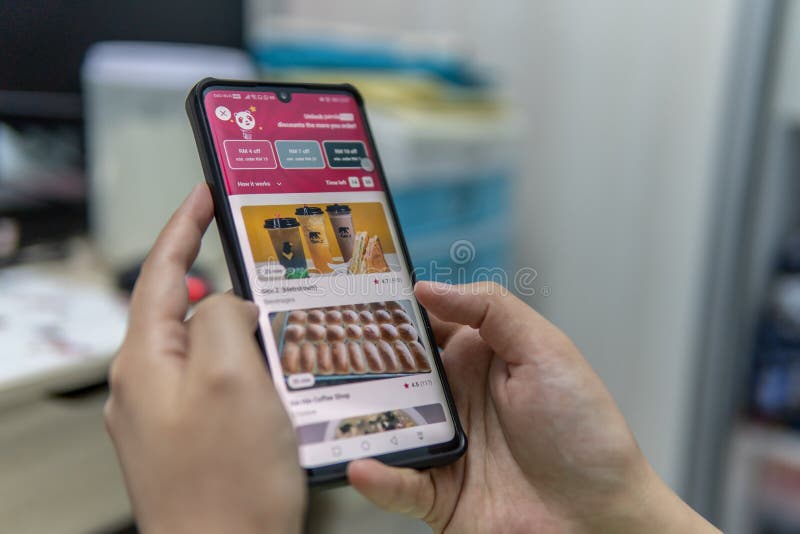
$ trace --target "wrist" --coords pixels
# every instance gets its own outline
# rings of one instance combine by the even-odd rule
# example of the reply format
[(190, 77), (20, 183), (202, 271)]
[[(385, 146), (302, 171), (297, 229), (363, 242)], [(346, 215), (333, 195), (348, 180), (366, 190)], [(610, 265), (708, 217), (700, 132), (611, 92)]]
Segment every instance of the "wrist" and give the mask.
[(615, 532), (694, 533), (718, 533), (719, 531), (689, 506), (668, 487), (652, 468), (642, 455), (632, 470), (620, 492), (612, 498), (604, 513), (590, 518), (586, 525), (586, 532)]
[(234, 513), (230, 514), (198, 515), (197, 511), (188, 510), (180, 517), (167, 518), (144, 525), (137, 525), (143, 534), (216, 534), (220, 533), (231, 534), (300, 534), (302, 530), (302, 513), (288, 514), (284, 511), (268, 517), (254, 518), (249, 519)]

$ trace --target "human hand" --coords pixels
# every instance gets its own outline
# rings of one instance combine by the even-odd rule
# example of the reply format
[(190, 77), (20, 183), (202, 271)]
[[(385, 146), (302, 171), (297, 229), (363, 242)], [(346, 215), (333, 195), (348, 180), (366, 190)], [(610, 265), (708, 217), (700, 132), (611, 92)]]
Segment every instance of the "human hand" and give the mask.
[(389, 467), (374, 460), (353, 461), (347, 469), (351, 485), (380, 507), (423, 519), (437, 532), (717, 532), (714, 528), (680, 500), (651, 469), (608, 391), (578, 350), (562, 332), (499, 285), (487, 284), (456, 286), (420, 282), (414, 291), (429, 313), (456, 404), (470, 442), (465, 457), (450, 465), (425, 471)]
[(165, 226), (144, 264), (132, 296), (128, 332), (110, 371), (111, 394), (106, 405), (106, 423), (117, 450), (137, 524), (143, 532), (227, 532), (300, 532), (307, 491), (304, 472), (299, 466), (294, 431), (270, 379), (254, 335), (259, 311), (254, 304), (228, 294), (210, 297), (199, 304), (190, 320), (184, 321), (189, 306), (185, 276), (199, 250), (201, 238), (213, 216), (212, 200), (206, 185), (197, 186)]

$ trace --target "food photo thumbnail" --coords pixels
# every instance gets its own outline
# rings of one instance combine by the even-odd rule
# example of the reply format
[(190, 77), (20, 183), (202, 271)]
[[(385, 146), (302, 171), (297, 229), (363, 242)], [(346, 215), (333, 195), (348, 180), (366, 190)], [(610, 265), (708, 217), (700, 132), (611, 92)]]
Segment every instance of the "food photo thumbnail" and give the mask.
[(414, 319), (410, 301), (404, 300), (324, 307), (271, 313), (270, 319), (280, 358), (282, 370), (289, 388), (294, 389), (324, 386), (431, 372), (431, 363), (420, 337), (419, 327)]
[(420, 429), (427, 425), (441, 423), (447, 421), (442, 404), (436, 403), (355, 416), (299, 426), (296, 430), (299, 443), (305, 445), (323, 442), (327, 442), (407, 429)]
[(400, 271), (400, 262), (382, 204), (377, 202), (341, 204), (299, 204), (256, 206), (245, 206), (241, 208), (247, 235), (258, 275), (263, 279), (296, 279), (335, 274), (372, 274)]

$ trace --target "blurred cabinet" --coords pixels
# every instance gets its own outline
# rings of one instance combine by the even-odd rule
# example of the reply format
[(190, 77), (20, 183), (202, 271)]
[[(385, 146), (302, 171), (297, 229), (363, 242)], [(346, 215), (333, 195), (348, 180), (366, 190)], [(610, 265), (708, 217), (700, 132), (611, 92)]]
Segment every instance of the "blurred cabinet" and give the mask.
[(507, 114), (498, 108), (490, 112), (477, 112), (466, 105), (460, 113), (389, 109), (379, 106), (370, 111), (370, 119), (412, 260), (418, 277), (453, 283), (468, 283), (479, 279), (489, 279), (510, 285), (514, 241), (517, 236), (513, 223), (510, 188), (518, 170), (518, 144), (514, 135), (515, 129)]
[(788, 432), (780, 428), (762, 426), (754, 424), (742, 424), (734, 431), (730, 456), (731, 467), (724, 493), (725, 522), (721, 525), (728, 534), (746, 534), (755, 533), (788, 534), (800, 531), (800, 509), (796, 506), (800, 499), (800, 434)]
[[(735, 237), (738, 254), (734, 283), (727, 289), (732, 309), (720, 314), (717, 347), (724, 348), (713, 375), (721, 385), (706, 388), (706, 397), (721, 405), (728, 402), (728, 417), (709, 422), (705, 432), (716, 432), (726, 455), (718, 455), (726, 465), (717, 482), (722, 502), (721, 525), (730, 533), (784, 533), (800, 531), (800, 516), (796, 505), (800, 497), (800, 432), (783, 426), (756, 424), (740, 416), (748, 400), (789, 395), (797, 396), (800, 383), (778, 368), (770, 375), (763, 373), (763, 365), (753, 365), (756, 332), (772, 291), (781, 251), (787, 237), (800, 226), (797, 203), (800, 198), (800, 1), (783, 2), (764, 2), (773, 9), (773, 22), (768, 35), (771, 45), (764, 50), (766, 68), (763, 74), (760, 120), (754, 138), (740, 231)], [(732, 381), (724, 377), (732, 372)]]
[(0, 410), (0, 531), (18, 534), (82, 534), (90, 532), (108, 532), (120, 528), (130, 521), (130, 508), (112, 444), (105, 431), (102, 412), (107, 392), (101, 389), (83, 395), (42, 398), (22, 404), (13, 404)]
[[(108, 264), (116, 268), (124, 268), (144, 257), (167, 219), (192, 188), (204, 180), (192, 134), (184, 108), (185, 99), (192, 86), (202, 78), (212, 76), (224, 79), (249, 79), (255, 74), (246, 53), (236, 49), (186, 44), (135, 42), (100, 42), (89, 48), (83, 65), (82, 78), (86, 115), (87, 161), (89, 174), (90, 226), (93, 239)], [(199, 261), (211, 268), (224, 265), (216, 229), (212, 225)]]

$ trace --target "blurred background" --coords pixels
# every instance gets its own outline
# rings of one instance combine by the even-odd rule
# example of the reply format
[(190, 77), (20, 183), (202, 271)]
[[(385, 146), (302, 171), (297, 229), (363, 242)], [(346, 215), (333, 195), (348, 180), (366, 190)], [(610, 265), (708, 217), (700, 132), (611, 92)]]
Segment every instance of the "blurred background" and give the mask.
[[(125, 330), (126, 295), (139, 263), (171, 211), (202, 175), (182, 102), (190, 87), (203, 76), (352, 82), (362, 91), (415, 265), (449, 267), (452, 282), (503, 271), (510, 286), (571, 336), (610, 388), (654, 468), (684, 499), (728, 533), (800, 533), (800, 358), (800, 175), (800, 0), (607, 1), (355, 0), (224, 0), (109, 2), (99, 1), (5, 0), (0, 5), (0, 526), (3, 532), (135, 532), (116, 461), (101, 422), (107, 365)], [(314, 496), (307, 529), (318, 533), (425, 532), (423, 524), (378, 512), (346, 487)], [(190, 282), (193, 298), (230, 286), (216, 235), (211, 231)]]

